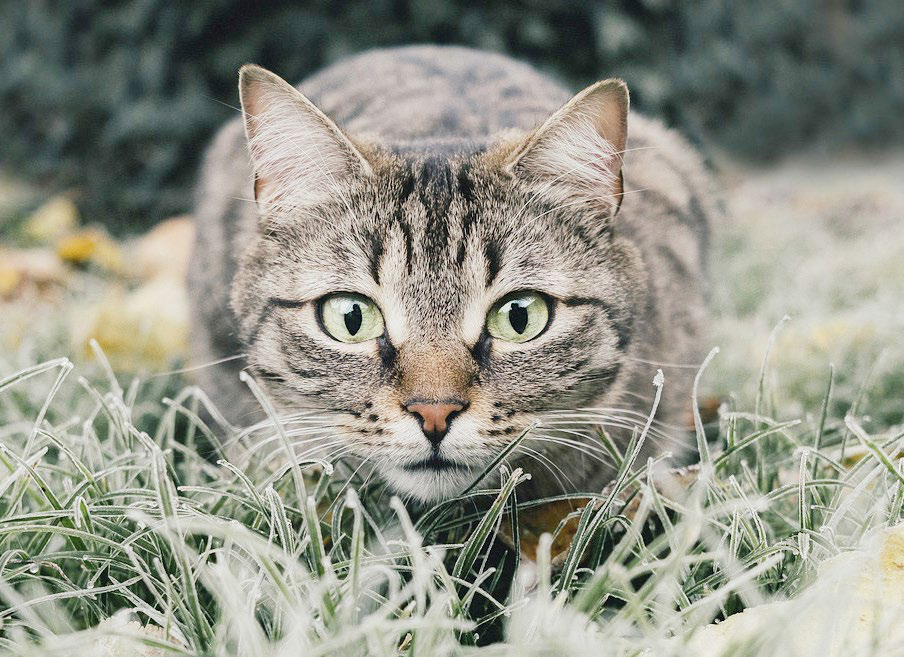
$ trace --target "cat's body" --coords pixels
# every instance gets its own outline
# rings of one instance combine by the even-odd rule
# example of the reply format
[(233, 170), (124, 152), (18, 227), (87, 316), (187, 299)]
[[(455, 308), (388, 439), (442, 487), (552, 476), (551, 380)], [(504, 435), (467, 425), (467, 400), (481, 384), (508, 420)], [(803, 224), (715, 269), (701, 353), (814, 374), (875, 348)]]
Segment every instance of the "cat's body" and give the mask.
[[(641, 424), (650, 407), (657, 365), (699, 363), (704, 304), (707, 222), (714, 209), (711, 183), (692, 148), (658, 124), (631, 113), (624, 163), (624, 195), (619, 194), (616, 166), (587, 173), (612, 186), (598, 206), (587, 197), (588, 178), (559, 190), (560, 180), (574, 175), (568, 144), (552, 147), (582, 128), (577, 122), (547, 137), (524, 138), (570, 99), (566, 89), (527, 66), (501, 56), (459, 48), (415, 47), (371, 52), (325, 69), (298, 87), (355, 143), (336, 146), (325, 136), (313, 151), (320, 182), (305, 179), (304, 185), (321, 195), (316, 203), (259, 186), (283, 184), (270, 162), (258, 155), (258, 204), (242, 121), (231, 122), (217, 137), (204, 166), (196, 215), (197, 237), (190, 284), (194, 307), (193, 358), (199, 364), (245, 353), (247, 357), (199, 370), (200, 383), (234, 422), (248, 421), (259, 414), (237, 374), (244, 367), (261, 380), (282, 413), (312, 408), (332, 411), (341, 437), (332, 452), (349, 446), (401, 492), (423, 500), (451, 495), (538, 416), (544, 424), (537, 432), (558, 441), (524, 441), (527, 452), (521, 460), (534, 477), (524, 495), (556, 494), (564, 488), (599, 489), (611, 476), (611, 467), (576, 446), (596, 441), (578, 420), (555, 412), (592, 407), (619, 407), (609, 427), (622, 442), (631, 434), (617, 424)], [(332, 292), (353, 292), (373, 299), (385, 319), (386, 333), (371, 345), (330, 343), (314, 300)], [(484, 317), (498, 296), (527, 288), (549, 299), (549, 326), (534, 341), (513, 345), (487, 337)], [(256, 125), (274, 149), (309, 137), (267, 131), (279, 117), (269, 111), (268, 79), (255, 77), (243, 89), (246, 113), (269, 117), (248, 125), (253, 145)], [(689, 410), (692, 369), (665, 367), (666, 388), (658, 420), (680, 426)], [(417, 429), (427, 415), (411, 401), (450, 404), (448, 436), (431, 447)], [(440, 450), (454, 465), (418, 468)], [(647, 455), (678, 447), (650, 439)], [(557, 161), (566, 162), (557, 176), (545, 174)]]

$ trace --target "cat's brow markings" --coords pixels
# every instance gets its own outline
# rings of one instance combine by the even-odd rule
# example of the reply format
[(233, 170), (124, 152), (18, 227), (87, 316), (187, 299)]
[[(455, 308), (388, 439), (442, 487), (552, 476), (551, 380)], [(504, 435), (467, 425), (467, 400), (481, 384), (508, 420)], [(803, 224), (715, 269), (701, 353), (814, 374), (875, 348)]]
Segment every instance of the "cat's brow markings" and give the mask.
[(411, 228), (405, 216), (404, 206), (414, 191), (416, 185), (416, 181), (410, 163), (406, 163), (406, 167), (401, 176), (401, 185), (399, 194), (395, 203), (394, 220), (401, 233), (405, 252), (405, 260), (406, 270), (411, 273), (413, 264), (412, 260), (413, 256), (413, 241)]
[(370, 273), (375, 283), (378, 285), (380, 284), (380, 266), (384, 251), (384, 246), (382, 236), (376, 230), (368, 231), (367, 239), (369, 250), (368, 256)]
[(500, 262), (501, 258), (497, 244), (493, 240), (488, 240), (484, 245), (484, 254), (486, 265), (486, 281), (485, 285), (487, 289), (491, 287), (499, 273), (501, 266)]
[(424, 244), (421, 253), (432, 262), (440, 257), (448, 247), (450, 236), (448, 212), (453, 196), (453, 175), (448, 161), (439, 157), (428, 157), (422, 162), (419, 175), (419, 199), (427, 214), (427, 223), (424, 227)]

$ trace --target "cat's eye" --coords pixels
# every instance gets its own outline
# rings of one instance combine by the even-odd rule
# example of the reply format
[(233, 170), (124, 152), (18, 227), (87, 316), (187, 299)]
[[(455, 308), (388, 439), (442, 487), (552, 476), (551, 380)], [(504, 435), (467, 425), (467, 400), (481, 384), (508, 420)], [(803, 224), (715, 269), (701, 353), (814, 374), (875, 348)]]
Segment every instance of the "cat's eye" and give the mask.
[(376, 304), (368, 298), (359, 295), (348, 293), (337, 293), (324, 298), (320, 303), (320, 316), (323, 327), (329, 335), (340, 342), (349, 343), (358, 343), (374, 339), (383, 334), (384, 330), (384, 323), (382, 315)]
[(487, 332), (494, 338), (516, 343), (526, 342), (538, 336), (547, 326), (550, 315), (549, 304), (545, 297), (537, 293), (524, 291), (507, 295), (495, 304), (487, 316)]

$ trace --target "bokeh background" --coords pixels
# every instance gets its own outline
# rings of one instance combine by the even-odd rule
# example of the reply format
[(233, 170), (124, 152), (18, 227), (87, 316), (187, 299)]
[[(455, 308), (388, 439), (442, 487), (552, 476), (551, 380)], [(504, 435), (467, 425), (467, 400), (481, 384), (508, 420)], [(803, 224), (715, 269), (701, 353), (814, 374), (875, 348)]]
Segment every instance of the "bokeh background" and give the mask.
[(238, 0), (124, 0), (2, 1), (0, 21), (0, 156), (3, 168), (48, 190), (70, 191), (83, 213), (119, 232), (140, 228), (190, 208), (192, 184), (203, 147), (215, 129), (233, 114), (237, 68), (246, 61), (260, 63), (294, 82), (339, 57), (367, 48), (417, 42), (457, 43), (507, 53), (526, 59), (577, 87), (599, 78), (617, 75), (629, 80), (636, 107), (682, 129), (695, 140), (745, 159), (768, 162), (804, 148), (873, 147), (901, 140), (904, 105), (904, 8), (899, 0), (763, 0), (751, 3), (720, 0), (325, 0), (250, 2)]
[(120, 0), (0, 0), (0, 376), (64, 353), (86, 364), (97, 356), (92, 338), (118, 371), (154, 376), (186, 365), (189, 312), (183, 276), (190, 250), (192, 191), (203, 149), (218, 126), (237, 114), (237, 68), (256, 61), (294, 82), (342, 56), (373, 47), (422, 42), (453, 43), (508, 53), (528, 61), (577, 88), (601, 77), (617, 75), (629, 81), (635, 107), (683, 131), (709, 158), (725, 192), (726, 215), (713, 240), (713, 315), (709, 344), (723, 348), (704, 380), (708, 395), (747, 407), (760, 388), (760, 371), (773, 329), (781, 323), (769, 358), (770, 396), (760, 401), (782, 416), (818, 413), (834, 363), (834, 412), (869, 408), (868, 420), (884, 428), (904, 422), (904, 310), (904, 6), (900, 0), (597, 0), (310, 0), (294, 2)]

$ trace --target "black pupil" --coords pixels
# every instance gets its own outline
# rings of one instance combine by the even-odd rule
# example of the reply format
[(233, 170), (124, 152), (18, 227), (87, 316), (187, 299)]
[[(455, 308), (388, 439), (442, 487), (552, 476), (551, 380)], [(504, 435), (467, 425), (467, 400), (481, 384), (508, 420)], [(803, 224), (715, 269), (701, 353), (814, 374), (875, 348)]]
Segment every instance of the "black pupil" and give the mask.
[(349, 311), (344, 314), (344, 323), (350, 335), (354, 336), (360, 329), (362, 322), (362, 312), (359, 304), (355, 303), (350, 311)]
[(517, 301), (511, 303), (509, 313), (509, 320), (512, 327), (518, 334), (523, 334), (527, 327), (528, 321), (528, 314), (527, 307), (522, 305)]

